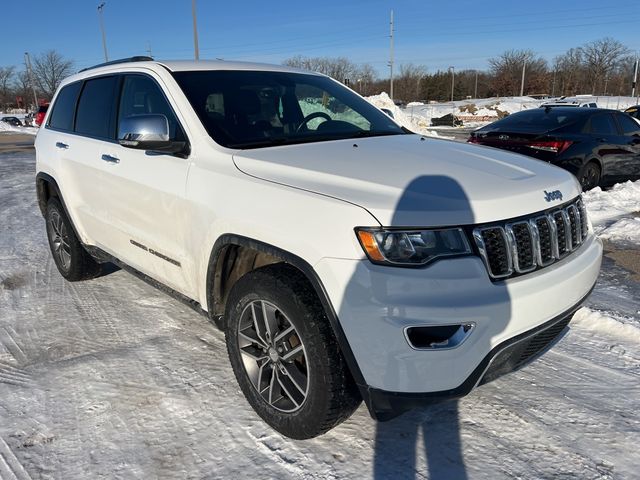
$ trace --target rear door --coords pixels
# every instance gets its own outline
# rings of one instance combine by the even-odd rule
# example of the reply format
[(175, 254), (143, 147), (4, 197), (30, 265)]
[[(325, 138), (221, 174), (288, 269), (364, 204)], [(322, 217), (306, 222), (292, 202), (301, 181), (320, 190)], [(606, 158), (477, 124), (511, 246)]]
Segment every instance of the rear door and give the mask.
[(585, 128), (587, 132), (594, 138), (595, 143), (594, 154), (600, 158), (603, 166), (602, 177), (612, 181), (618, 181), (628, 175), (628, 168), (625, 164), (632, 158), (626, 144), (626, 140), (621, 136), (614, 118), (610, 112), (603, 112), (592, 115)]
[(77, 104), (74, 126), (74, 136), (69, 140), (65, 173), (72, 179), (73, 187), (66, 190), (74, 195), (72, 208), (81, 219), (88, 236), (88, 243), (107, 249), (111, 243), (111, 233), (107, 216), (106, 204), (108, 200), (103, 184), (105, 172), (113, 168), (113, 164), (105, 160), (102, 153), (115, 143), (116, 100), (119, 89), (120, 79), (119, 75), (106, 75), (85, 80)]
[(630, 179), (640, 179), (640, 124), (627, 115), (620, 113), (613, 114), (614, 115), (626, 146), (629, 151), (629, 154), (625, 160), (623, 168), (627, 170)]
[[(192, 293), (192, 287), (186, 284), (185, 265), (189, 260), (185, 228), (189, 213), (185, 199), (185, 189), (189, 160), (175, 155), (127, 148), (115, 143), (101, 153), (112, 158), (113, 166), (104, 173), (103, 186), (106, 192), (106, 214), (114, 239), (113, 249), (121, 260), (178, 291), (187, 295)], [(145, 74), (132, 74), (124, 74), (118, 109), (118, 124), (126, 117), (147, 114), (161, 114), (167, 116), (172, 140), (186, 140), (185, 134), (174, 109), (160, 86), (160, 80)]]
[(83, 242), (98, 245), (105, 239), (108, 234), (104, 217), (104, 207), (101, 195), (101, 173), (102, 163), (97, 156), (99, 142), (110, 135), (110, 125), (114, 127), (114, 106), (117, 78), (112, 76), (72, 83), (62, 88), (58, 94), (38, 143), (43, 145), (43, 150), (54, 155), (55, 172), (50, 172), (56, 179), (61, 189), (64, 202), (70, 216)]

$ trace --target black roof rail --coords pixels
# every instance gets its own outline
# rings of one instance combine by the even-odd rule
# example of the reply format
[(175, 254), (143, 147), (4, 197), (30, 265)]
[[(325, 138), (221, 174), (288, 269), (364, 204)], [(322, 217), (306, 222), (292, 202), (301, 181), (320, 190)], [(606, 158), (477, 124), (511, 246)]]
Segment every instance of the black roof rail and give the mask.
[(106, 66), (124, 63), (134, 62), (151, 61), (155, 60), (151, 57), (147, 56), (134, 56), (132, 57), (126, 58), (110, 61), (85, 68), (79, 71), (79, 73), (82, 72), (93, 69)]

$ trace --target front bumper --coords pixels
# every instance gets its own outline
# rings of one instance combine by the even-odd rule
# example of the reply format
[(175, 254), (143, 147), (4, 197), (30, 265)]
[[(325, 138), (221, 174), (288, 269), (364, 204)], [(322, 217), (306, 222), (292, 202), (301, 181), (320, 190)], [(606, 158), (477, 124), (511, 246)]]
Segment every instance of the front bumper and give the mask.
[(481, 362), (467, 379), (457, 388), (451, 390), (436, 392), (416, 393), (391, 392), (372, 388), (368, 389), (366, 402), (372, 416), (379, 421), (389, 420), (411, 409), (416, 407), (461, 397), (466, 395), (477, 386), (487, 383), (505, 374), (516, 370), (524, 366), (545, 352), (561, 339), (567, 331), (567, 326), (576, 310), (579, 309), (584, 300), (583, 300), (561, 315), (540, 326), (506, 341), (494, 348)]
[[(323, 259), (315, 267), (334, 308), (363, 379), (362, 391), (373, 415), (380, 418), (384, 417), (385, 398), (399, 398), (403, 396), (421, 403), (430, 399), (465, 395), (479, 383), (488, 364), (506, 346), (548, 324), (571, 315), (592, 289), (598, 276), (602, 254), (602, 244), (591, 234), (580, 248), (567, 257), (548, 267), (532, 273), (500, 282), (491, 282), (481, 260), (477, 256), (442, 260), (422, 269), (406, 269), (374, 265), (367, 261), (336, 259)], [(448, 325), (452, 323), (471, 323), (476, 326), (467, 340), (455, 348), (439, 350), (418, 350), (411, 347), (404, 336), (404, 327)]]

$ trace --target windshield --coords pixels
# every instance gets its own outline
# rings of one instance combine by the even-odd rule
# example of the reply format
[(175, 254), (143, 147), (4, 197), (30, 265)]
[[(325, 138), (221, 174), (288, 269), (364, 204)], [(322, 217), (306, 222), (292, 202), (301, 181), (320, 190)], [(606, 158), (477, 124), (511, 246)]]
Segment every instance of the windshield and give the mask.
[(256, 148), (277, 145), (323, 141), (370, 136), (405, 134), (404, 130), (393, 122), (389, 117), (348, 89), (327, 77), (317, 75), (282, 72), (256, 71), (187, 71), (172, 73), (209, 134), (217, 143), (230, 148)]

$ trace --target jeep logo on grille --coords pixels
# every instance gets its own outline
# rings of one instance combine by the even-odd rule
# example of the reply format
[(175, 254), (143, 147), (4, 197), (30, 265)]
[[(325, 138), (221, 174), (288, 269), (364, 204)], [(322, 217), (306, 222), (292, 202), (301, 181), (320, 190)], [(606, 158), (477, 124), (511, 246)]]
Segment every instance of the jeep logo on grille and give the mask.
[(546, 201), (549, 202), (556, 200), (562, 200), (563, 198), (562, 193), (558, 190), (548, 192), (545, 190), (544, 192)]

